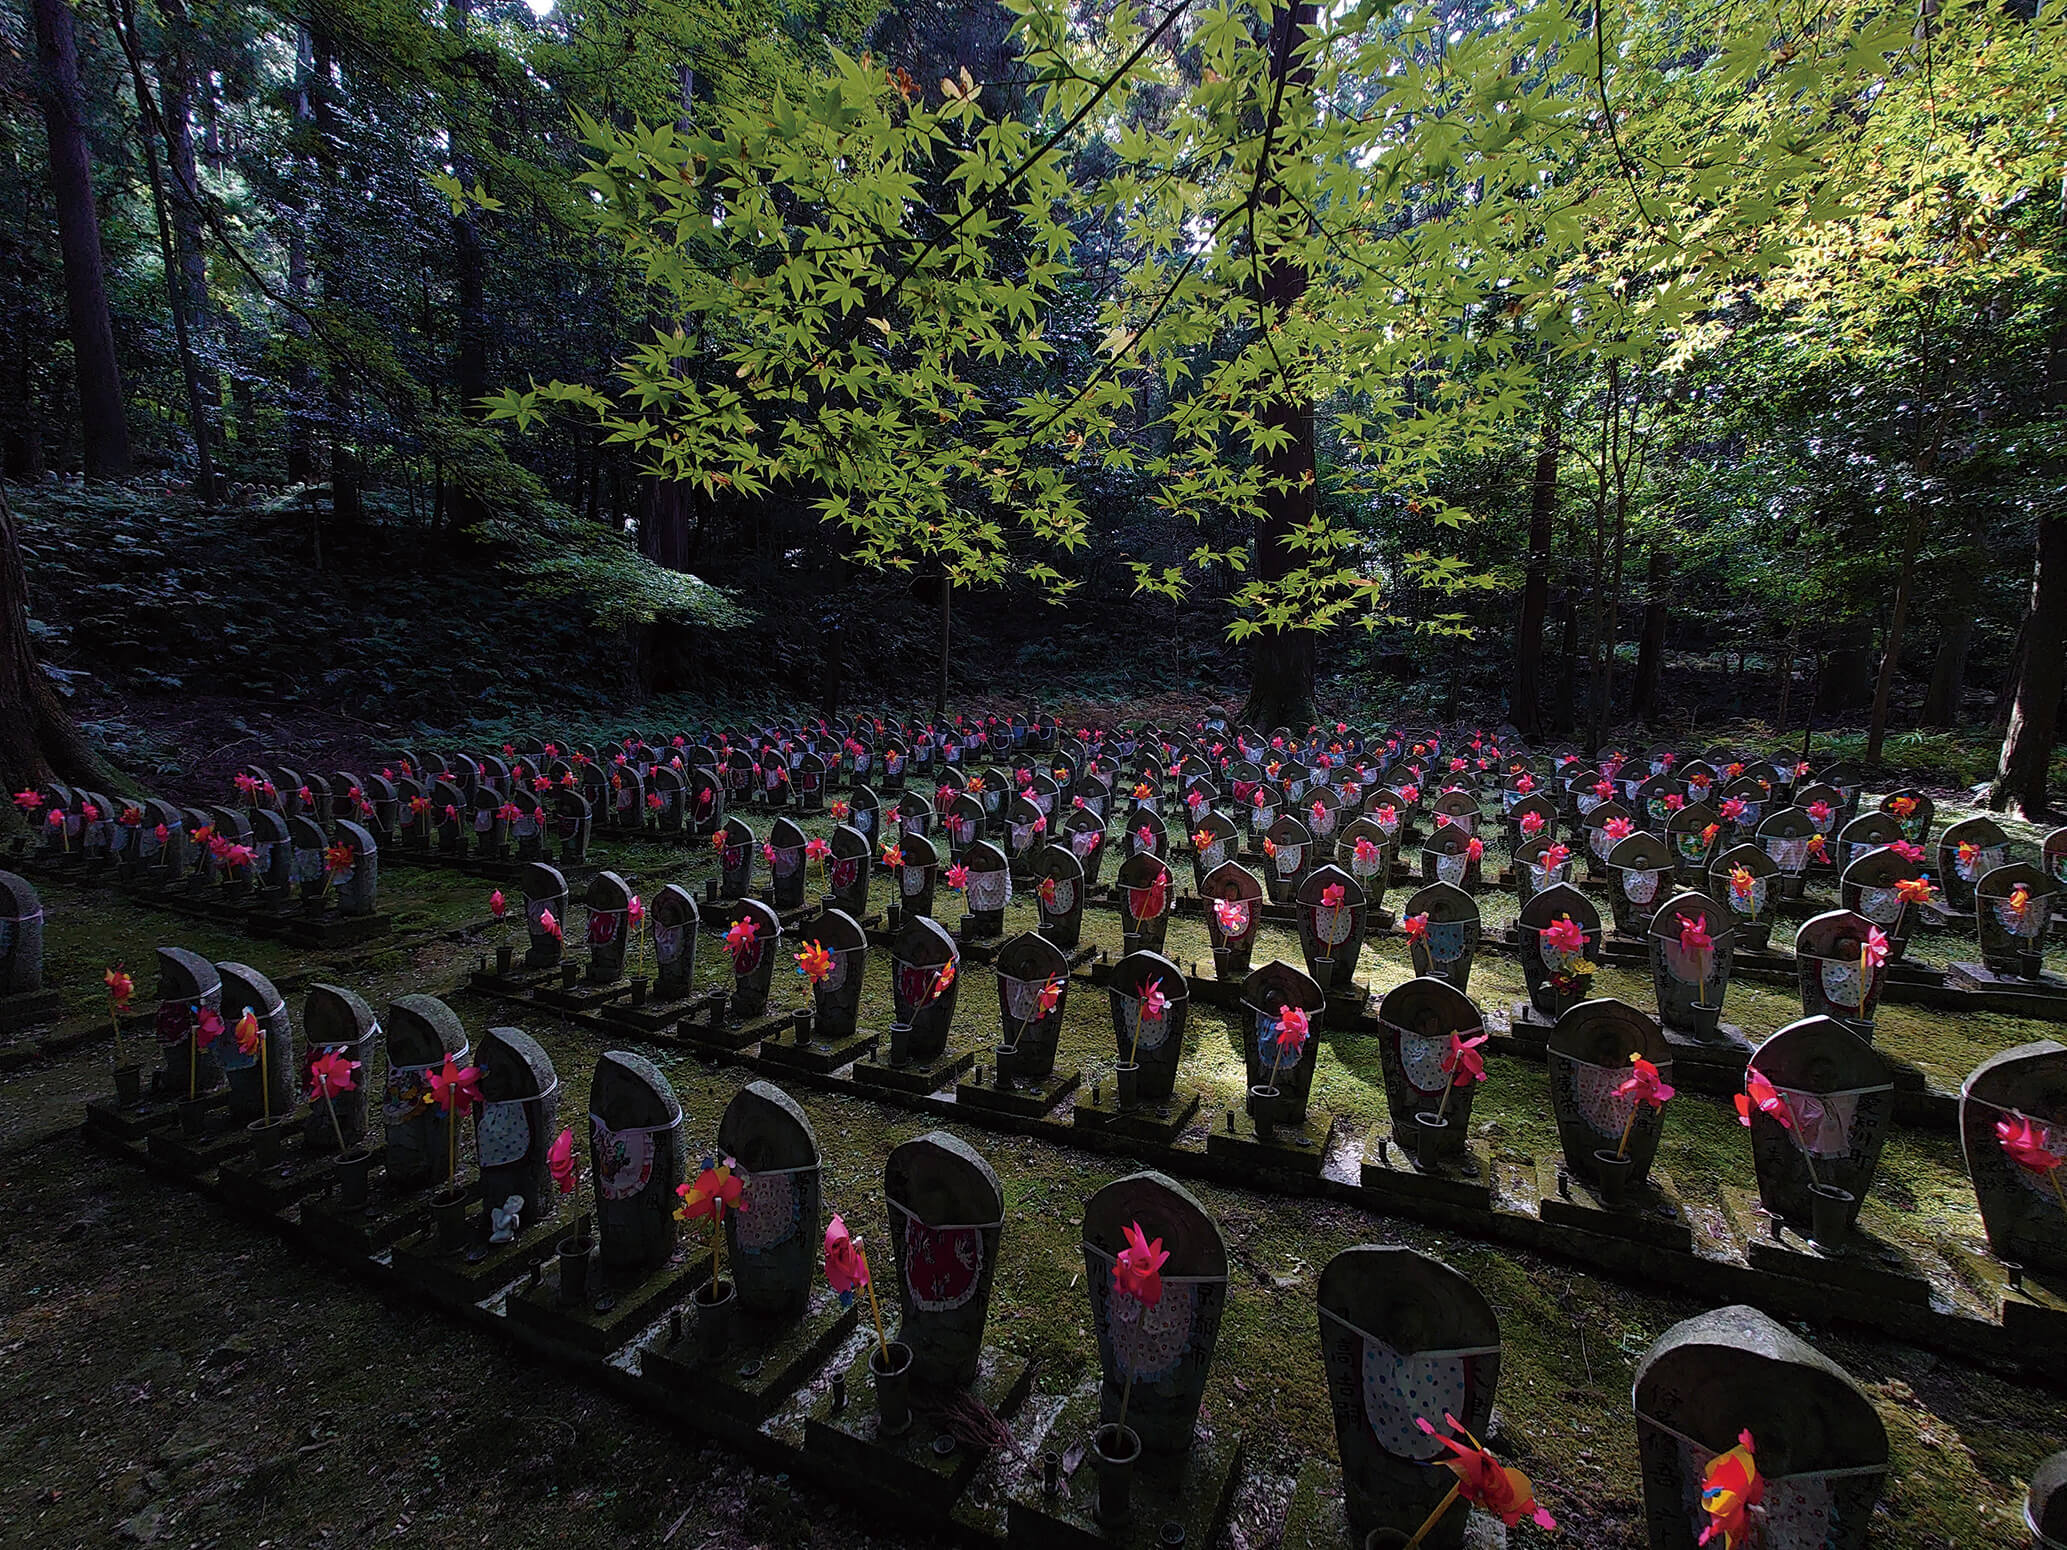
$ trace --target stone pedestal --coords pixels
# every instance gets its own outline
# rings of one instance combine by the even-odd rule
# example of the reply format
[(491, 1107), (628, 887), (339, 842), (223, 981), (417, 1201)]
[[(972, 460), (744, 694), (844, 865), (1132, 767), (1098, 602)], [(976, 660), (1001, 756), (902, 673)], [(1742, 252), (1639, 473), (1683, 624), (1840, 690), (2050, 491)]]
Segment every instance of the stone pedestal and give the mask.
[(1225, 1121), (1208, 1132), (1207, 1155), (1238, 1162), (1246, 1168), (1274, 1173), (1319, 1176), (1335, 1124), (1333, 1116), (1309, 1112), (1299, 1125), (1278, 1124), (1263, 1132), (1244, 1115), (1234, 1114), (1235, 1130), (1226, 1129)]
[(1131, 1110), (1120, 1107), (1115, 1086), (1108, 1080), (1087, 1093), (1079, 1090), (1072, 1117), (1076, 1128), (1139, 1144), (1172, 1145), (1189, 1127), (1202, 1104), (1202, 1095), (1197, 1089), (1176, 1088), (1168, 1099), (1140, 1102)]
[[(1063, 1403), (1052, 1421), (1020, 1438), (1021, 1449), (1038, 1462), (1045, 1451), (1065, 1456), (1079, 1448), (1084, 1456), (1072, 1474), (1058, 1476), (1056, 1490), (1050, 1495), (1039, 1475), (1012, 1470), (1007, 1505), (1007, 1550), (1158, 1550), (1172, 1544), (1209, 1547), (1218, 1545), (1239, 1476), (1243, 1446), (1241, 1436), (1220, 1436), (1201, 1427), (1188, 1450), (1167, 1458), (1144, 1453), (1134, 1468), (1129, 1518), (1114, 1526), (1096, 1519), (1097, 1475), (1088, 1444), (1098, 1422), (1098, 1398), (1094, 1392), (1075, 1394)], [(1181, 1541), (1166, 1531), (1172, 1523), (1182, 1530)]]
[(1820, 1284), (1850, 1299), (1864, 1299), (1907, 1306), (1929, 1307), (1931, 1284), (1903, 1248), (1873, 1231), (1868, 1219), (1877, 1203), (1870, 1198), (1842, 1248), (1831, 1253), (1788, 1228), (1780, 1238), (1773, 1236), (1773, 1220), (1760, 1212), (1755, 1193), (1727, 1184), (1721, 1190), (1721, 1207), (1752, 1268)]
[(717, 1411), (749, 1424), (758, 1424), (773, 1413), (829, 1360), (857, 1325), (860, 1303), (842, 1309), (834, 1293), (822, 1285), (814, 1288), (810, 1307), (802, 1317), (763, 1324), (741, 1316), (733, 1345), (720, 1361), (702, 1362), (697, 1357), (693, 1305), (682, 1306), (679, 1338), (664, 1326), (642, 1353), (641, 1371), (686, 1406)]
[(990, 1072), (982, 1072), (983, 1080), (959, 1082), (955, 1090), (958, 1103), (1027, 1118), (1041, 1118), (1049, 1114), (1080, 1085), (1081, 1072), (1072, 1070), (1067, 1072), (1051, 1072), (1047, 1077), (1016, 1080), (1009, 1086), (998, 1087)]
[(1447, 1156), (1435, 1171), (1423, 1171), (1403, 1146), (1386, 1138), (1374, 1138), (1362, 1164), (1360, 1176), (1361, 1187), (1383, 1202), (1444, 1204), (1484, 1211), (1491, 1211), (1493, 1171), (1490, 1150), (1482, 1142), (1468, 1141), (1462, 1149)]
[(973, 1067), (975, 1058), (973, 1052), (959, 1051), (950, 1043), (940, 1056), (929, 1062), (910, 1062), (902, 1066), (885, 1063), (879, 1048), (871, 1060), (857, 1061), (853, 1068), (853, 1079), (858, 1085), (914, 1096), (927, 1096), (956, 1081)]
[[(913, 1387), (913, 1421), (901, 1436), (882, 1436), (867, 1361), (872, 1342), (863, 1345), (845, 1372), (845, 1407), (835, 1410), (830, 1392), (817, 1400), (806, 1419), (805, 1447), (827, 1464), (841, 1470), (909, 1513), (938, 1516), (950, 1509), (988, 1455), (953, 1438), (926, 1411), (948, 1396), (932, 1395)], [(968, 1392), (1000, 1419), (1009, 1421), (1026, 1399), (1033, 1371), (1028, 1360), (986, 1346), (980, 1355), (977, 1380)]]
[(761, 1060), (813, 1074), (827, 1075), (867, 1058), (879, 1047), (881, 1034), (858, 1029), (852, 1036), (835, 1040), (815, 1038), (804, 1044), (796, 1043), (793, 1030), (786, 1028), (763, 1040), (759, 1052)]
[(1632, 1185), (1622, 1201), (1610, 1205), (1593, 1184), (1568, 1173), (1556, 1159), (1539, 1159), (1535, 1168), (1540, 1195), (1538, 1214), (1545, 1223), (1624, 1237), (1671, 1251), (1692, 1252), (1694, 1238), (1680, 1199), (1665, 1171), (1653, 1164), (1645, 1183)]
[(593, 1259), (589, 1269), (587, 1298), (575, 1306), (562, 1306), (557, 1256), (536, 1282), (512, 1293), (506, 1302), (506, 1314), (513, 1324), (555, 1343), (592, 1354), (609, 1354), (625, 1345), (673, 1304), (684, 1300), (710, 1276), (709, 1253), (695, 1253), (641, 1277), (609, 1269)]

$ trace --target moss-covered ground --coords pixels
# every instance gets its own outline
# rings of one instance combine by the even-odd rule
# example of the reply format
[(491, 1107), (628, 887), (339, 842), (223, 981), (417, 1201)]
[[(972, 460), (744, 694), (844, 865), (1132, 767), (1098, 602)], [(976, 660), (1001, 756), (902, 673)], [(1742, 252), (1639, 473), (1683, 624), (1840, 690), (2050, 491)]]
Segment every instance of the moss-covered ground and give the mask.
[[(0, 1543), (101, 1545), (118, 1533), (182, 1544), (557, 1544), (602, 1541), (699, 1547), (921, 1544), (924, 1532), (886, 1531), (405, 1304), (385, 1305), (197, 1199), (88, 1153), (75, 1131), (82, 1102), (108, 1086), (105, 1035), (0, 1079), (0, 1444), (14, 1468), (0, 1500)], [(1226, 1235), (1236, 1275), (1207, 1405), (1215, 1419), (1248, 1432), (1252, 1464), (1229, 1542), (1269, 1546), (1299, 1458), (1333, 1449), (1312, 1313), (1316, 1277), (1333, 1252), (1356, 1242), (1402, 1242), (1438, 1255), (1480, 1281), (1501, 1317), (1505, 1350), (1497, 1444), (1531, 1473), (1573, 1545), (1641, 1545), (1629, 1396), (1634, 1362), (1658, 1334), (1705, 1303), (1340, 1204), (1198, 1185)], [(1866, 1386), (1888, 1423), (1895, 1461), (1874, 1541), (1899, 1548), (2017, 1545), (2023, 1484), (2038, 1459), (2067, 1445), (2067, 1414), (2053, 1385), (2001, 1376), (1854, 1329), (1804, 1331)], [(484, 881), (390, 862), (382, 883), (397, 935), (353, 954), (314, 955), (150, 911), (109, 894), (49, 886), (48, 977), (68, 994), (73, 1028), (93, 1023), (102, 967), (126, 961), (147, 993), (153, 947), (168, 943), (247, 963), (289, 984), (345, 982), (378, 1007), (401, 992), (451, 993), (490, 946)], [(1001, 1175), (1010, 1206), (990, 1330), (998, 1344), (1039, 1359), (1043, 1388), (1066, 1388), (1093, 1360), (1077, 1241), (1081, 1201), (1125, 1166), (1119, 1159), (963, 1127)], [(1979, 1313), (1973, 1293), (1942, 1268), (1941, 1245), (1983, 1242), (1953, 1137), (1903, 1128), (1890, 1139), (1876, 1189), (1947, 1299)], [(824, 1150), (829, 1204), (879, 1232), (881, 1163), (889, 1148), (930, 1123), (864, 1099), (799, 1090)], [(1723, 1100), (1689, 1095), (1669, 1108), (1661, 1159), (1697, 1213), (1714, 1210), (1723, 1184), (1751, 1184), (1749, 1146)], [(1950, 1088), (1986, 1053), (2046, 1033), (2042, 1025), (1892, 1006), (1881, 1013), (1878, 1041)], [(1496, 1056), (1473, 1119), (1506, 1165), (1556, 1152), (1543, 1067)], [(1322, 1049), (1313, 1100), (1354, 1147), (1384, 1115), (1371, 1041), (1338, 1033)], [(1208, 1095), (1192, 1139), (1241, 1098), (1241, 1065), (1229, 1016), (1193, 1005), (1183, 1075)], [(1072, 985), (1059, 1064), (1101, 1078), (1118, 1058), (1106, 996), (1080, 978)], [(707, 1139), (743, 1072), (649, 1048), (678, 1087), (693, 1137)], [(711, 866), (701, 851), (603, 840), (599, 852), (644, 895), (673, 880), (698, 888)], [(584, 1030), (523, 1018), (561, 1065), (563, 1116), (581, 1115), (598, 1041)], [(1759, 1039), (1800, 1012), (1790, 991), (1738, 983), (1724, 1014)], [(997, 1027), (995, 981), (973, 964), (962, 980), (956, 1037), (986, 1051)], [(1482, 952), (1470, 992), (1490, 1012), (1524, 994), (1513, 957)], [(1381, 994), (1410, 973), (1399, 937), (1367, 943), (1359, 980)], [(1168, 956), (1211, 969), (1202, 921), (1172, 921)], [(1648, 1007), (1648, 975), (1606, 968), (1596, 988)], [(494, 1002), (449, 994), (471, 1031), (514, 1019)], [(1091, 909), (1083, 939), (1119, 956), (1119, 916)], [(1255, 958), (1300, 961), (1293, 933), (1267, 924)], [(863, 1024), (887, 1018), (887, 967), (872, 964)], [(1969, 955), (1956, 938), (1924, 936), (1917, 956), (1929, 964)], [(1511, 896), (1481, 896), (1489, 937), (1513, 917)], [(718, 983), (724, 959), (706, 936), (698, 978)], [(804, 1005), (804, 981), (782, 977), (778, 1004)], [(1021, 900), (1007, 929), (1033, 923)]]

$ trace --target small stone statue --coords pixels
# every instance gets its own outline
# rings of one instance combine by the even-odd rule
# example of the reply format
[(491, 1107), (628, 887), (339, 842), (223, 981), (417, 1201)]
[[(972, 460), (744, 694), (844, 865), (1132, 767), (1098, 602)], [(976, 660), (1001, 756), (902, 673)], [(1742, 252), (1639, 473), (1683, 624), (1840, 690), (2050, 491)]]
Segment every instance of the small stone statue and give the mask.
[(524, 1201), (522, 1195), (510, 1195), (500, 1208), (490, 1206), (489, 1211), (491, 1230), (489, 1241), (495, 1244), (506, 1244), (512, 1242), (520, 1222)]

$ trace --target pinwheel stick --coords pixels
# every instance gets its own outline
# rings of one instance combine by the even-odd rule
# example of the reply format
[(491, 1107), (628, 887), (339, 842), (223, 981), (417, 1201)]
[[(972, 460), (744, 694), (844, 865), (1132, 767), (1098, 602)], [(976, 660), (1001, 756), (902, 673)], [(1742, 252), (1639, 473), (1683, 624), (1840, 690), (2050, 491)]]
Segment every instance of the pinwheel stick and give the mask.
[(1634, 1124), (1643, 1106), (1640, 1100), (1633, 1102), (1631, 1112), (1619, 1139), (1616, 1154), (1618, 1159), (1626, 1156), (1628, 1143), (1633, 1131)]
[(1416, 1550), (1460, 1495), (1462, 1481), (1453, 1485), (1408, 1541), (1407, 1550)]
[(122, 1063), (122, 1034), (119, 1010), (115, 996), (111, 989), (108, 999), (109, 1010), (113, 1040), (113, 1056), (114, 1064), (119, 1067)]
[(713, 1295), (718, 1287), (720, 1267), (720, 1254), (723, 1242), (723, 1220), (724, 1210), (722, 1201), (714, 1200), (713, 1224), (711, 1246), (711, 1270), (710, 1281)]
[(335, 1096), (326, 1077), (318, 1077), (318, 1083), (324, 1098), (338, 1146), (338, 1152), (341, 1158), (347, 1150), (335, 1104)]
[(447, 1104), (446, 1111), (448, 1134), (448, 1171), (447, 1186), (448, 1190), (454, 1186), (457, 1169), (458, 1135), (460, 1122), (456, 1100)]
[(262, 1116), (265, 1120), (270, 1121), (270, 1087), (268, 1073), (268, 1040), (265, 1036), (265, 1030), (261, 1027), (259, 1043), (259, 1062), (261, 1077)]
[(198, 1025), (190, 1020), (189, 1039), (189, 1072), (188, 1099), (192, 1100), (196, 1095), (198, 1036)]
[(1123, 1386), (1122, 1404), (1119, 1411), (1117, 1425), (1124, 1430), (1131, 1397), (1131, 1390), (1133, 1379), (1133, 1372), (1130, 1366), (1125, 1375)]
[(862, 1265), (880, 1348), (886, 1369), (890, 1363), (887, 1340), (873, 1277), (869, 1272), (865, 1252), (857, 1241), (856, 1250)]

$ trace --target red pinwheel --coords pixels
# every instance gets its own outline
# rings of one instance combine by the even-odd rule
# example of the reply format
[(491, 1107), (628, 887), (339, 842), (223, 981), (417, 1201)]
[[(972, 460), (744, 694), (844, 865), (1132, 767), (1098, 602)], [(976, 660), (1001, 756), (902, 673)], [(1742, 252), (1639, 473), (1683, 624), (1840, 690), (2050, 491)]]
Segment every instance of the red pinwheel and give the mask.
[(1775, 1086), (1754, 1067), (1746, 1067), (1745, 1092), (1735, 1096), (1734, 1103), (1741, 1124), (1750, 1127), (1753, 1111), (1765, 1114), (1785, 1129), (1794, 1130), (1793, 1115)]
[(1808, 815), (1817, 826), (1821, 827), (1828, 823), (1831, 817), (1832, 810), (1826, 801), (1819, 800), (1808, 805), (1806, 809)]
[(33, 790), (26, 789), (14, 794), (12, 801), (24, 813), (32, 812), (43, 805), (43, 797)]
[(194, 1044), (199, 1048), (207, 1049), (223, 1034), (225, 1027), (222, 1017), (215, 1009), (203, 1007), (198, 1010), (195, 1020)]
[(1502, 1464), (1450, 1415), (1445, 1413), (1445, 1424), (1466, 1439), (1467, 1446), (1442, 1435), (1424, 1418), (1416, 1417), (1416, 1425), (1450, 1451), (1452, 1457), (1440, 1461), (1457, 1476), (1457, 1485), (1438, 1507), (1414, 1538), (1421, 1539), (1456, 1497), (1498, 1516), (1505, 1525), (1513, 1528), (1526, 1516), (1541, 1528), (1556, 1529), (1555, 1518), (1535, 1502), (1532, 1485), (1525, 1473)]
[(945, 880), (949, 889), (955, 892), (965, 891), (968, 883), (968, 868), (961, 864), (954, 864), (949, 867), (945, 875)]
[(1400, 922), (1400, 928), (1411, 942), (1426, 943), (1429, 931), (1429, 919), (1427, 913), (1423, 913), (1405, 917)]
[(1927, 875), (1912, 879), (1898, 879), (1894, 886), (1899, 899), (1905, 904), (1927, 904), (1934, 898), (1934, 886)]
[(1060, 977), (1051, 977), (1042, 987), (1037, 996), (1037, 1010), (1040, 1015), (1045, 1016), (1053, 1012), (1059, 1004), (1064, 989)]
[(1743, 819), (1747, 810), (1746, 802), (1739, 798), (1725, 798), (1720, 807), (1720, 815), (1723, 820), (1734, 823)]
[(489, 904), (493, 918), (499, 921), (505, 919), (507, 908), (507, 900), (500, 889), (496, 889), (491, 893)]
[(1474, 862), (1482, 860), (1484, 850), (1483, 841), (1479, 838), (1474, 836), (1467, 842), (1465, 853), (1468, 860)]
[(1162, 980), (1158, 977), (1147, 982), (1141, 991), (1139, 1016), (1142, 1021), (1161, 1021), (1172, 1002), (1162, 988)]
[(1570, 850), (1568, 846), (1561, 844), (1552, 844), (1543, 851), (1539, 863), (1540, 869), (1546, 873), (1555, 871), (1569, 860)]
[(1160, 1302), (1163, 1292), (1160, 1270), (1169, 1258), (1160, 1238), (1151, 1241), (1138, 1221), (1122, 1229), (1125, 1246), (1115, 1258), (1113, 1272), (1113, 1290), (1132, 1298), (1145, 1308), (1152, 1308)]
[(1617, 817), (1609, 820), (1604, 826), (1604, 832), (1609, 840), (1618, 842), (1629, 837), (1635, 830), (1634, 821), (1625, 817)]
[(1215, 899), (1214, 904), (1215, 918), (1224, 936), (1239, 937), (1247, 931), (1250, 921), (1249, 906), (1243, 901), (1232, 899)]
[(1586, 941), (1585, 931), (1568, 915), (1564, 915), (1541, 930), (1541, 937), (1545, 945), (1564, 953), (1583, 952)]
[(700, 1172), (694, 1180), (677, 1186), (676, 1191), (682, 1202), (674, 1215), (681, 1220), (711, 1219), (718, 1224), (726, 1211), (743, 1209), (740, 1204), (745, 1180), (736, 1171), (737, 1163), (729, 1156), (719, 1163), (709, 1158), (703, 1159)]
[(1519, 832), (1526, 837), (1533, 837), (1541, 832), (1545, 827), (1545, 820), (1541, 812), (1529, 811), (1523, 814), (1518, 823)]
[(1321, 897), (1322, 906), (1328, 908), (1339, 908), (1344, 905), (1346, 894), (1344, 886), (1340, 884), (1330, 884), (1323, 889)]
[(557, 941), (564, 941), (562, 924), (556, 919), (550, 910), (542, 910), (538, 922), (540, 930), (546, 935)]

